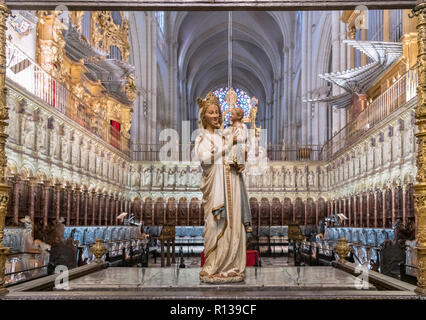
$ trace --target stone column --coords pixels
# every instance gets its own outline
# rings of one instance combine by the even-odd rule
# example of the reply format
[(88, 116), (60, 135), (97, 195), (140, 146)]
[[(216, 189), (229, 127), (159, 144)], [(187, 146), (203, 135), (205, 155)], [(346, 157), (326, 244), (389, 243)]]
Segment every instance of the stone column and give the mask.
[(81, 191), (79, 187), (77, 187), (79, 186), (75, 187), (74, 191), (76, 195), (75, 212), (76, 216), (75, 223), (77, 226), (80, 224), (80, 218), (79, 220), (80, 212), (80, 203)]
[(110, 225), (114, 225), (115, 221), (114, 217), (115, 209), (116, 205), (115, 204), (116, 202), (115, 197), (113, 194), (111, 200), (110, 217)]
[(403, 223), (406, 224), (406, 190), (407, 192), (405, 183), (404, 185), (403, 183), (402, 188), (402, 209)]
[(374, 193), (374, 222), (375, 220), (374, 224), (374, 228), (377, 228), (377, 190), (375, 190)]
[(88, 224), (88, 215), (89, 197), (89, 193), (87, 189), (84, 189), (84, 225), (87, 226)]
[(392, 185), (391, 190), (391, 199), (392, 211), (392, 215), (391, 219), (392, 219), (391, 225), (393, 226), (395, 221), (395, 193), (396, 195), (395, 191), (395, 187), (396, 186)]
[(32, 221), (34, 222), (35, 206), (35, 199), (34, 194), (35, 190), (36, 180), (33, 176), (29, 180), (29, 215)]
[[(347, 216), (346, 213), (346, 199), (343, 199), (343, 213), (346, 217)], [(344, 226), (346, 226), (347, 222), (346, 224), (346, 220), (344, 220)]]
[(106, 227), (108, 224), (108, 217), (110, 201), (110, 196), (111, 195), (107, 194), (105, 196), (105, 205), (104, 209), (105, 213), (105, 223), (104, 223)]
[(355, 193), (354, 198), (354, 202), (352, 204), (354, 208), (354, 217), (353, 215), (354, 223), (354, 224), (355, 229), (358, 225), (356, 219), (358, 211), (358, 203), (357, 198)]
[(348, 202), (348, 220), (349, 218), (348, 223), (351, 228), (352, 226), (352, 209), (351, 211), (352, 207), (352, 197), (353, 196), (349, 195)]
[(359, 199), (359, 227), (363, 227), (363, 195), (361, 192)]
[(102, 224), (102, 211), (104, 206), (105, 198), (105, 194), (99, 194), (98, 197), (98, 225), (101, 226)]
[[(307, 212), (308, 206), (307, 208), (308, 200), (305, 200), (304, 203), (305, 208), (304, 213), (304, 225), (307, 225)], [(271, 220), (272, 220), (272, 214), (270, 214)], [(272, 221), (271, 221), (270, 225), (272, 225)]]
[(418, 241), (417, 253), (418, 257), (418, 280), (416, 292), (426, 296), (426, 157), (424, 151), (426, 148), (426, 2), (421, 2), (413, 10), (415, 16), (417, 16), (417, 25), (418, 39), (417, 37), (418, 53), (417, 59), (418, 67), (418, 81), (417, 94), (416, 123), (418, 127), (418, 133), (416, 133), (418, 149), (417, 158), (417, 183), (414, 187), (415, 208), (415, 214), (417, 222), (416, 238)]
[(55, 184), (56, 200), (56, 204), (55, 202), (56, 208), (56, 220), (59, 221), (60, 215), (60, 195), (62, 188), (62, 184), (58, 183)]
[(115, 201), (115, 207), (116, 207), (114, 219), (114, 223), (115, 225), (119, 224), (117, 222), (117, 217), (120, 213), (120, 200), (117, 198)]
[(47, 227), (48, 223), (48, 218), (49, 200), (50, 181), (46, 180), (47, 181), (44, 181), (43, 189), (44, 195), (43, 217), (43, 226), (46, 227)]
[(367, 196), (366, 194), (367, 200), (367, 205), (366, 207), (367, 211), (366, 218), (367, 216), (366, 220), (367, 219), (366, 223), (366, 227), (369, 228), (369, 215), (370, 217), (369, 206), (370, 208), (369, 203), (370, 199), (369, 198), (369, 194), (370, 194), (368, 190), (367, 191)]
[(91, 193), (92, 210), (91, 219), (91, 226), (95, 226), (96, 207), (97, 199), (97, 194), (95, 190), (94, 189)]
[(191, 225), (190, 224), (190, 202), (187, 202), (187, 226)]
[(19, 222), (19, 187), (20, 181), (21, 181), (19, 176), (15, 175), (15, 176), (13, 179), (13, 224), (14, 226), (18, 226)]
[(71, 201), (72, 191), (72, 187), (71, 185), (67, 185), (66, 187), (67, 199), (67, 212), (66, 225), (68, 226), (70, 225), (71, 215)]
[(386, 222), (386, 189), (384, 190), (382, 190), (382, 202), (382, 228), (385, 228)]
[[(316, 212), (316, 225), (320, 224), (319, 223), (319, 200), (317, 199), (315, 208)], [(282, 211), (282, 225), (284, 225), (283, 220), (284, 218), (283, 217), (284, 215)], [(282, 208), (284, 208), (284, 201), (283, 199)]]
[(8, 13), (8, 9), (4, 0), (0, 0), (0, 295), (5, 295), (8, 291), (3, 284), (5, 284), (4, 273), (6, 257), (9, 251), (9, 248), (2, 245), (4, 235), (3, 231), (5, 226), (5, 219), (7, 212), (7, 206), (9, 199), (9, 188), (5, 183), (5, 169), (7, 165), (7, 161), (5, 149), (6, 140), (8, 136), (5, 132), (8, 124), (5, 120), (8, 120), (8, 110), (6, 104), (6, 97), (5, 76), (6, 72), (5, 68), (6, 62), (6, 56), (5, 52), (6, 48), (6, 21)]
[(330, 199), (327, 203), (327, 217), (330, 217), (331, 215), (330, 211), (331, 213), (331, 203)]

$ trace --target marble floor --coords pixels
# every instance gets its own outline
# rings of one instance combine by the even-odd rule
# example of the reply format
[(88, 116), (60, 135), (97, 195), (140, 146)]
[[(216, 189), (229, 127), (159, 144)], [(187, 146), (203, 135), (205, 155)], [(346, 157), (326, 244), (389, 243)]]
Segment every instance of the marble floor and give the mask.
[[(246, 267), (246, 278), (243, 283), (214, 285), (201, 283), (199, 277), (200, 267), (186, 268), (173, 267), (164, 268), (153, 267), (147, 268), (131, 268), (111, 267), (70, 281), (70, 291), (120, 291), (171, 290), (175, 289), (184, 290), (218, 290), (226, 288), (226, 290), (262, 291), (312, 290), (353, 290), (357, 288), (358, 281), (355, 277), (341, 270), (331, 267), (297, 267), (293, 266), (273, 267)], [(376, 290), (371, 284), (369, 290)]]
[[(286, 256), (278, 256), (274, 257), (261, 257), (261, 267), (277, 266), (277, 267), (293, 265), (293, 259)], [(184, 259), (184, 263), (186, 268), (199, 268), (201, 260), (199, 256), (185, 256)], [(158, 256), (155, 261), (151, 255), (148, 262), (149, 267), (161, 267), (161, 260)], [(176, 256), (175, 264), (180, 264), (180, 258)]]

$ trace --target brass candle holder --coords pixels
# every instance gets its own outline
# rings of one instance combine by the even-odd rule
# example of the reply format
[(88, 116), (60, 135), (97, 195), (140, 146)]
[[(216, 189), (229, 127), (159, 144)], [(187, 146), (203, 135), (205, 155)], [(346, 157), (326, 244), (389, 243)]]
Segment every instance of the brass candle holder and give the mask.
[(96, 263), (101, 263), (103, 262), (102, 258), (104, 254), (106, 254), (108, 250), (107, 249), (104, 245), (103, 243), (103, 239), (101, 239), (97, 238), (95, 244), (91, 247), (90, 248), (91, 252), (92, 252), (96, 259)]
[(335, 246), (335, 250), (337, 253), (339, 257), (339, 261), (342, 263), (345, 263), (345, 258), (348, 254), (350, 251), (350, 247), (347, 242), (347, 240), (343, 237), (338, 240), (338, 244)]

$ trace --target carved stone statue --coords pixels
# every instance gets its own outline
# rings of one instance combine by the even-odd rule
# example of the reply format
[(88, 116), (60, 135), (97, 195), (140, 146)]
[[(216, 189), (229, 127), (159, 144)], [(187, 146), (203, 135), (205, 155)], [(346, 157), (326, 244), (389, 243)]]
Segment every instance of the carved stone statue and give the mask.
[(49, 151), (50, 156), (57, 159), (59, 156), (60, 145), (59, 138), (57, 131), (53, 130), (51, 130), (50, 133), (50, 153)]
[(80, 149), (79, 138), (75, 138), (74, 142), (72, 145), (72, 164), (77, 166), (79, 165), (80, 153)]
[(304, 180), (305, 177), (302, 171), (302, 170), (299, 169), (297, 172), (297, 186), (298, 188), (306, 186), (305, 185), (305, 180), (304, 182), (305, 178)]
[(148, 167), (143, 169), (143, 186), (150, 186), (151, 184), (151, 167)]
[(63, 136), (62, 139), (62, 159), (63, 161), (68, 163), (69, 161), (69, 156), (70, 152), (69, 151), (70, 145), (69, 141), (70, 141), (68, 136)]
[(179, 175), (177, 181), (177, 185), (180, 186), (185, 187), (187, 184), (187, 175), (186, 168), (181, 168), (179, 171)]
[(46, 145), (46, 139), (48, 131), (46, 119), (40, 117), (39, 123), (37, 129), (37, 149), (39, 152), (40, 153), (45, 154), (47, 150)]
[(308, 184), (310, 187), (314, 186), (314, 175), (313, 171), (309, 171), (308, 178)]
[(155, 186), (163, 186), (163, 169), (159, 167), (157, 169), (156, 167)]
[(269, 168), (268, 167), (264, 173), (263, 178), (263, 187), (265, 187), (265, 188), (270, 186), (271, 178), (271, 169)]
[(170, 186), (174, 186), (175, 182), (175, 168), (169, 168), (168, 171), (167, 185)]
[(32, 115), (28, 114), (26, 114), (24, 118), (23, 131), (23, 145), (32, 150), (34, 149), (34, 143), (35, 137), (34, 132), (35, 134), (34, 126), (34, 122), (32, 118)]
[(285, 169), (285, 187), (292, 187), (291, 180), (291, 171), (287, 169), (286, 171)]
[(140, 185), (140, 177), (139, 172), (134, 172), (132, 175), (132, 187), (139, 187)]
[(282, 183), (282, 173), (281, 168), (276, 168), (274, 171), (274, 184), (273, 182), (274, 187), (280, 187)]

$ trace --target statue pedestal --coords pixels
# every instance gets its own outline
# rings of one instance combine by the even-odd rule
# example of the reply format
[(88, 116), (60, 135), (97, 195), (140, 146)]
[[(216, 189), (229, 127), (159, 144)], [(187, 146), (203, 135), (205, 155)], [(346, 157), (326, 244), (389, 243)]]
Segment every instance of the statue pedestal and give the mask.
[[(246, 267), (252, 267), (256, 265), (256, 261), (258, 266), (259, 264), (259, 252), (256, 250), (247, 250), (246, 253)], [(205, 260), (204, 255), (204, 250), (201, 254), (201, 267), (205, 266), (204, 265)]]

